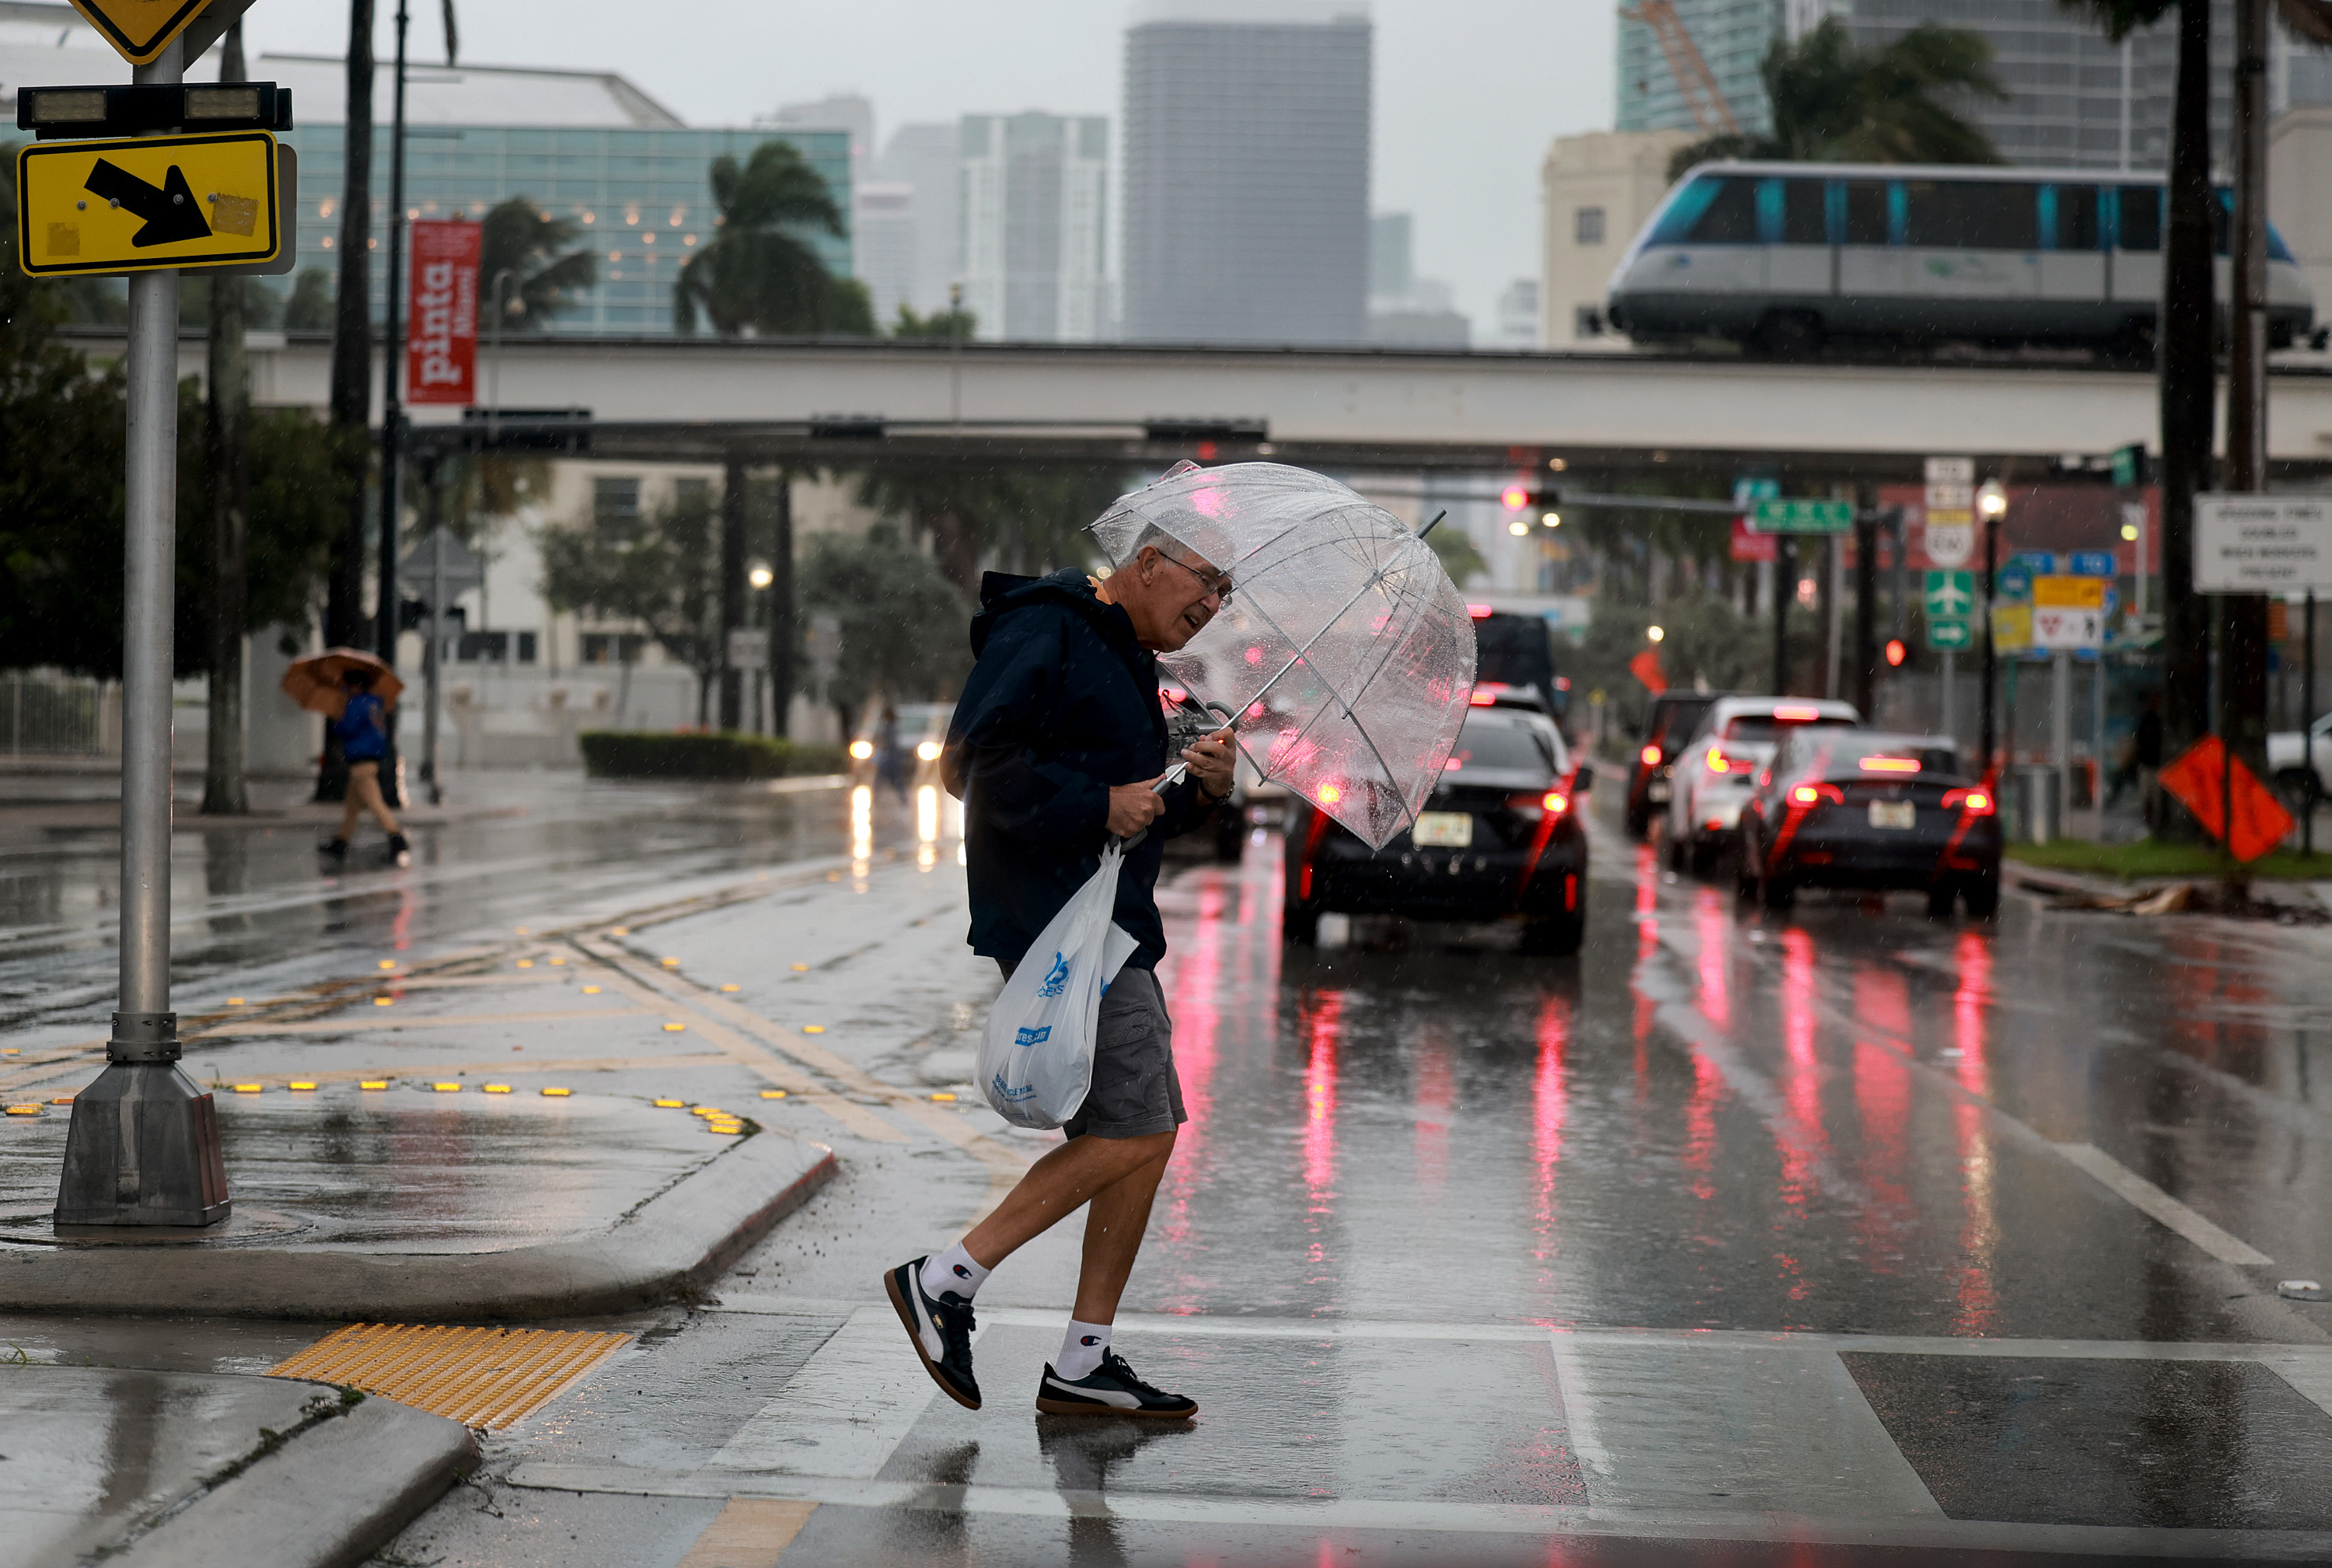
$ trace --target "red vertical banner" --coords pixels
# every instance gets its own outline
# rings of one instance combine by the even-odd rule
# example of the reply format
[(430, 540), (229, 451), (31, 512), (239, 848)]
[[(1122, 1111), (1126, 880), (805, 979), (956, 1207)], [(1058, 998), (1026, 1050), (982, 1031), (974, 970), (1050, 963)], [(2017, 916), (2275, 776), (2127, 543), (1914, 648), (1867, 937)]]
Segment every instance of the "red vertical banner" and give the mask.
[(473, 405), (476, 400), (476, 330), (482, 225), (467, 220), (418, 220), (410, 224), (410, 292), (406, 310), (406, 401), (410, 404)]

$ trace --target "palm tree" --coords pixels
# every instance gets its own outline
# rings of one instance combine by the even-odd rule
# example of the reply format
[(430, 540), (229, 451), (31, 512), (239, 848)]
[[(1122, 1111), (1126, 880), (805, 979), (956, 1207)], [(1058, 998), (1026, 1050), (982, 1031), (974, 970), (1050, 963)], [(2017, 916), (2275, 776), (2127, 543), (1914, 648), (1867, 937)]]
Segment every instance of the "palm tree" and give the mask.
[(1725, 134), (1680, 148), (1669, 163), (1671, 180), (1698, 162), (1719, 158), (1917, 163), (1998, 163), (2001, 159), (1988, 135), (1944, 101), (1953, 92), (2001, 100), (2010, 97), (1993, 72), (1990, 41), (1974, 32), (1925, 23), (1875, 50), (1858, 47), (1840, 20), (1831, 16), (1794, 43), (1775, 41), (1759, 68), (1772, 110), (1773, 130), (1766, 134)]
[(903, 521), (915, 534), (928, 538), (939, 569), (967, 599), (974, 598), (983, 566), (1023, 573), (1040, 573), (1092, 561), (1094, 540), (1083, 531), (1125, 487), (1121, 475), (1094, 472), (1044, 473), (1006, 464), (969, 462), (942, 467), (876, 468), (862, 478), (860, 502), (887, 518)]
[(771, 139), (758, 147), (745, 164), (726, 154), (712, 162), (709, 175), (719, 214), (712, 240), (689, 259), (674, 286), (674, 327), (683, 333), (694, 332), (700, 310), (719, 335), (874, 335), (871, 307), (864, 284), (833, 277), (801, 234), (813, 229), (841, 237), (849, 232), (831, 190), (789, 143)]
[(576, 247), (581, 230), (573, 220), (546, 215), (527, 198), (520, 196), (496, 205), (483, 215), (479, 278), (482, 312), (491, 313), (495, 280), (506, 270), (511, 276), (502, 293), (504, 331), (542, 330), (559, 312), (574, 306), (597, 281), (597, 258), (591, 249)]

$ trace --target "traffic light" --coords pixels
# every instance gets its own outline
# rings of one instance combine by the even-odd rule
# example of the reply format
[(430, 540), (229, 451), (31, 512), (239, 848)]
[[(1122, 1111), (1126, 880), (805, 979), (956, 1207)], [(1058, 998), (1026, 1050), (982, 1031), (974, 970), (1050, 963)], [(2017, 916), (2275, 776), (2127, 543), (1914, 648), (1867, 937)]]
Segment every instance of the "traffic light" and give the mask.
[(1509, 531), (1519, 538), (1530, 532), (1530, 521), (1534, 516), (1541, 527), (1550, 529), (1561, 527), (1561, 491), (1555, 487), (1518, 482), (1508, 484), (1501, 493), (1501, 502), (1506, 511), (1516, 515), (1509, 522)]
[(1885, 644), (1884, 655), (1888, 667), (1900, 667), (1906, 661), (1907, 651), (1905, 642), (1899, 638), (1891, 638)]

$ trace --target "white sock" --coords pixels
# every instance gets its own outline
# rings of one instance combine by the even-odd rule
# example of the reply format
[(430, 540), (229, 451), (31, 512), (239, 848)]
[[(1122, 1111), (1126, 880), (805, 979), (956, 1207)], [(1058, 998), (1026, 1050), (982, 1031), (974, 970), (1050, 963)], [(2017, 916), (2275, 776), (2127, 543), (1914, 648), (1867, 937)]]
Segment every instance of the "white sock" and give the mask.
[(1056, 1372), (1065, 1380), (1076, 1381), (1090, 1375), (1098, 1369), (1110, 1344), (1113, 1325), (1085, 1323), (1071, 1320), (1067, 1325), (1062, 1347), (1053, 1364)]
[(921, 1274), (921, 1283), (925, 1294), (935, 1298), (943, 1294), (951, 1294), (968, 1302), (972, 1299), (991, 1271), (978, 1264), (960, 1242), (927, 1261)]

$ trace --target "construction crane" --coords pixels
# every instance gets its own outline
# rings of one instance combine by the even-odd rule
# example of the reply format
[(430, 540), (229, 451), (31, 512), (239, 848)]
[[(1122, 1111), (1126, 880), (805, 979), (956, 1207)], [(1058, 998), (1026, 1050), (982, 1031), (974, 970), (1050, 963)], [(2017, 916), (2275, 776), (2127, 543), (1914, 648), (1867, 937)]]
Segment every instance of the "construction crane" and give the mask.
[(1739, 134), (1741, 128), (1705, 60), (1683, 24), (1672, 0), (1637, 0), (1636, 4), (1620, 9), (1620, 17), (1640, 23), (1651, 30), (1664, 55), (1683, 101), (1705, 135)]

